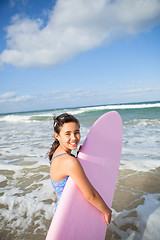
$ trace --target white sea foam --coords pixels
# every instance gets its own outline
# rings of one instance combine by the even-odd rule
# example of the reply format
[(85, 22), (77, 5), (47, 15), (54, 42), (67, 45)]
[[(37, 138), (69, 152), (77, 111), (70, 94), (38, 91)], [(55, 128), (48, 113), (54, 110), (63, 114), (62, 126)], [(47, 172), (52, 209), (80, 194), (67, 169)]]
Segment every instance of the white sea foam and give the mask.
[(140, 227), (144, 232), (143, 233), (143, 239), (149, 240), (151, 239), (158, 240), (160, 236), (159, 220), (160, 212), (160, 194), (149, 194), (144, 196), (145, 200), (144, 205), (139, 205), (137, 208), (138, 215)]
[[(14, 234), (14, 229), (17, 228), (19, 233), (24, 232), (33, 222), (33, 218), (37, 217), (36, 224), (35, 223), (33, 224), (38, 225), (35, 229), (39, 228), (44, 229), (47, 231), (43, 222), (43, 218), (50, 219), (53, 217), (55, 204), (54, 202), (51, 204), (44, 202), (46, 199), (51, 199), (55, 200), (55, 195), (53, 194), (53, 190), (49, 180), (44, 180), (40, 182), (42, 186), (31, 192), (25, 194), (22, 190), (15, 186), (7, 189), (6, 191), (4, 188), (4, 193), (2, 197), (1, 198), (1, 204), (5, 204), (3, 205), (7, 207), (5, 208), (1, 208), (0, 211), (1, 216), (4, 218), (4, 222), (7, 222), (8, 227), (10, 227), (12, 233), (12, 230)], [(43, 210), (43, 215), (42, 213)]]
[(109, 105), (97, 106), (81, 108), (73, 110), (72, 111), (75, 115), (78, 114), (88, 112), (102, 110), (110, 110), (127, 109), (140, 109), (147, 108), (160, 107), (160, 103), (144, 103), (140, 104), (127, 104), (113, 105)]
[(49, 115), (48, 113), (40, 114), (39, 115), (34, 113), (33, 111), (33, 113), (29, 115), (26, 112), (26, 116), (25, 114), (21, 115), (7, 115), (3, 117), (0, 118), (0, 122), (6, 122), (17, 123), (21, 122), (26, 123), (32, 122), (43, 121), (41, 120), (46, 119), (51, 120), (53, 116), (51, 113)]
[(2, 175), (0, 175), (0, 182), (2, 182), (6, 180), (6, 176)]
[(19, 122), (23, 122), (26, 123), (24, 122), (28, 123), (30, 121), (30, 117), (32, 116), (28, 116), (24, 115), (26, 116), (18, 115), (7, 115), (5, 116), (0, 118), (0, 121), (3, 122), (3, 121), (6, 122), (10, 122), (14, 123)]
[[(117, 233), (121, 239), (126, 240), (151, 240), (149, 239), (159, 240), (160, 232), (159, 224), (160, 208), (160, 194), (149, 194), (141, 196), (141, 199), (144, 199), (144, 204), (140, 205), (133, 209), (128, 210), (124, 210), (121, 212), (116, 212), (113, 208), (113, 219), (116, 223), (111, 223), (110, 228), (112, 231)], [(125, 225), (125, 224), (131, 227), (124, 231), (120, 228)], [(131, 218), (132, 213), (136, 212), (136, 216), (134, 213), (132, 217)], [(137, 229), (138, 231), (133, 230), (133, 229)], [(110, 239), (114, 240), (114, 237)]]
[(63, 113), (66, 112), (76, 115), (83, 113), (96, 111), (111, 110), (119, 110), (124, 109), (122, 110), (131, 109), (135, 109), (154, 108), (160, 108), (160, 104), (158, 101), (157, 103), (153, 103), (129, 104), (118, 104), (98, 106), (84, 107), (83, 107), (71, 109), (71, 108), (62, 109), (46, 111), (42, 111), (41, 113), (34, 112), (26, 113), (15, 114), (3, 115), (0, 116), (0, 122), (14, 122), (12, 123), (21, 122), (27, 122), (25, 123), (32, 121), (41, 121), (46, 118), (46, 120), (48, 116), (48, 120), (51, 120), (54, 115), (58, 115)]
[(148, 126), (153, 126), (151, 125), (156, 126), (158, 126), (156, 125), (160, 126), (160, 119), (149, 119), (139, 118), (141, 119), (137, 119), (127, 120), (123, 122), (127, 124), (127, 125), (131, 124), (129, 125), (136, 126), (143, 126), (141, 127), (145, 126), (143, 127)]
[(156, 168), (160, 167), (160, 160), (139, 160), (141, 161), (134, 160), (130, 161), (126, 160), (121, 160), (120, 170), (121, 169), (129, 169), (134, 170), (139, 172), (144, 171), (142, 172), (147, 172), (151, 170), (155, 170)]

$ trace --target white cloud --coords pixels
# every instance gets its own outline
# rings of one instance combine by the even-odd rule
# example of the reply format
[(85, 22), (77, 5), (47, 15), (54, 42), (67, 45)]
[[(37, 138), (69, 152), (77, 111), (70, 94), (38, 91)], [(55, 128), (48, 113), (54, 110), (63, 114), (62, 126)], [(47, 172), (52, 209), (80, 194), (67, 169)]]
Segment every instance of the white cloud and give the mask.
[(136, 97), (140, 96), (140, 95), (144, 97), (147, 96), (151, 95), (152, 97), (152, 95), (155, 96), (153, 95), (157, 96), (155, 95), (160, 94), (160, 89), (158, 88), (145, 87), (141, 88), (143, 87), (137, 87), (131, 86), (127, 88), (120, 92), (123, 94), (127, 97), (132, 97), (132, 96)]
[(107, 95), (101, 92), (88, 90), (80, 89), (72, 89), (74, 90), (62, 91), (58, 90), (56, 91), (41, 95), (40, 98), (43, 101), (68, 101), (73, 103), (79, 101), (91, 99), (95, 98), (101, 98)]
[(137, 34), (142, 31), (148, 30), (160, 21), (160, 0), (121, 0), (117, 1), (105, 0), (58, 0), (56, 5), (49, 17), (47, 25), (44, 28), (40, 19), (32, 20), (28, 18), (22, 18), (17, 15), (13, 17), (11, 25), (7, 27), (7, 48), (3, 50), (0, 56), (0, 61), (1, 65), (6, 63), (21, 67), (38, 66), (47, 66), (61, 63), (71, 58), (81, 52), (111, 41), (115, 38), (127, 35)]
[(61, 90), (56, 90), (52, 92), (44, 93), (37, 95), (32, 95), (34, 96), (28, 95), (19, 96), (13, 92), (8, 92), (0, 95), (0, 112), (28, 111), (33, 110), (51, 109), (58, 108), (84, 106), (95, 105), (99, 105), (112, 103), (144, 101), (156, 100), (159, 99), (160, 93), (160, 89), (156, 88), (143, 88), (131, 86), (121, 91), (117, 90), (113, 93), (102, 91), (94, 91), (81, 89), (77, 89), (65, 91)]
[(16, 97), (16, 93), (14, 92), (7, 92), (1, 95), (0, 96), (0, 100), (5, 100)]
[(31, 106), (36, 109), (37, 105), (39, 109), (46, 108), (54, 105), (54, 107), (58, 106), (58, 107), (62, 105), (63, 106), (67, 104), (69, 105), (71, 104), (74, 106), (81, 105), (82, 101), (84, 105), (87, 101), (91, 101), (99, 99), (100, 100), (104, 98), (105, 97), (106, 99), (106, 94), (101, 92), (88, 90), (79, 89), (75, 89), (73, 90), (64, 91), (62, 90), (54, 90), (56, 91), (41, 94), (32, 96), (30, 95), (17, 96), (17, 94), (13, 92), (8, 92), (1, 95), (0, 96), (0, 101), (1, 107), (4, 103), (7, 106), (15, 106), (21, 104), (29, 105), (28, 106), (29, 109)]
[(10, 7), (14, 8), (12, 7), (15, 7), (16, 4), (21, 4), (25, 6), (26, 5), (27, 5), (28, 0), (11, 0), (9, 1)]
[(29, 100), (31, 100), (35, 98), (36, 97), (28, 95), (20, 96), (16, 96), (18, 95), (14, 92), (6, 92), (8, 93), (3, 93), (5, 94), (0, 95), (0, 104), (2, 104), (6, 103), (4, 104), (8, 103), (6, 104), (10, 103), (12, 104), (20, 102), (25, 102)]

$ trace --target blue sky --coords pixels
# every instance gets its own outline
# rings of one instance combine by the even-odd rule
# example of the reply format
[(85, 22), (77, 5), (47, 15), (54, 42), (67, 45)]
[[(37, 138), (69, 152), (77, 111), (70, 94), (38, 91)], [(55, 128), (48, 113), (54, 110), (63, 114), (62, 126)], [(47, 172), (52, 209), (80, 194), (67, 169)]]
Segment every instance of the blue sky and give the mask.
[(60, 0), (56, 1), (52, 0), (2, 0), (0, 3), (0, 79), (0, 113), (35, 110), (82, 106), (147, 101), (156, 101), (160, 100), (160, 0), (98, 0)]

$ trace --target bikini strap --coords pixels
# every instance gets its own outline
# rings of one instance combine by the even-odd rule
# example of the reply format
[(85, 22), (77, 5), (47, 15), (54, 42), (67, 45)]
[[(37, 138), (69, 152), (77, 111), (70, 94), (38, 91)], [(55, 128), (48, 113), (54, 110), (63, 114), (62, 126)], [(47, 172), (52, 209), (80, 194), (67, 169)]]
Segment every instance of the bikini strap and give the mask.
[(57, 155), (52, 158), (50, 162), (51, 165), (52, 160), (55, 159), (55, 158), (66, 154), (71, 155), (67, 153), (63, 153), (58, 155)]

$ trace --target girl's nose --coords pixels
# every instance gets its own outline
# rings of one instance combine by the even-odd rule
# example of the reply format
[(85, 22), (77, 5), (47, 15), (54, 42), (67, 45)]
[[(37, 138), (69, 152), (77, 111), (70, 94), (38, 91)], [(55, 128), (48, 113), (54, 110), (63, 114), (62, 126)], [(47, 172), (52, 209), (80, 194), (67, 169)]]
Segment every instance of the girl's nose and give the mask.
[(76, 139), (76, 135), (74, 134), (72, 134), (71, 137), (72, 140), (75, 140)]

